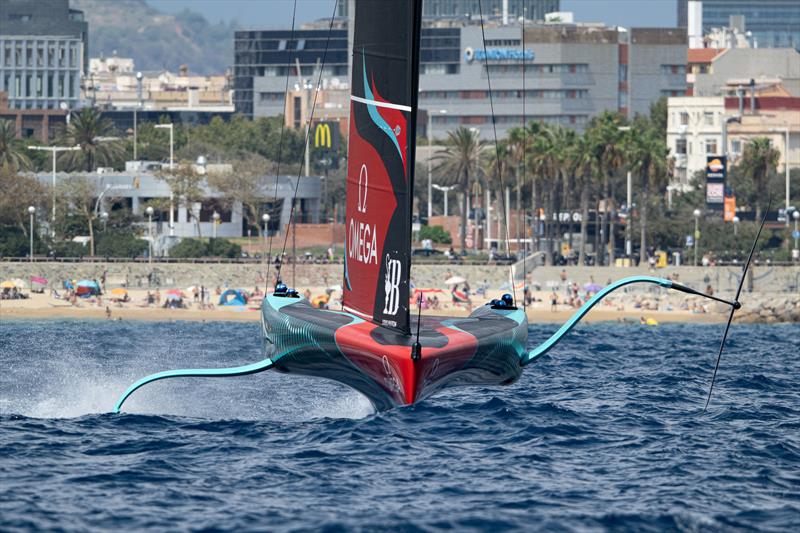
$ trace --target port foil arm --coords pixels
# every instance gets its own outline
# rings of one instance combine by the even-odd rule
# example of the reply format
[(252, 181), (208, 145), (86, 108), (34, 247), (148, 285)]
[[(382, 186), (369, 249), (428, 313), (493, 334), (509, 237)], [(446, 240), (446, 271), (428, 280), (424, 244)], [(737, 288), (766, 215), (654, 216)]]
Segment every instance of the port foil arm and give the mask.
[(274, 364), (272, 359), (268, 358), (261, 361), (247, 365), (235, 367), (208, 369), (183, 369), (164, 371), (149, 375), (140, 379), (131, 385), (127, 389), (118, 400), (113, 410), (114, 413), (119, 413), (123, 404), (131, 394), (143, 386), (150, 383), (164, 379), (179, 377), (232, 377), (249, 375), (269, 370)]

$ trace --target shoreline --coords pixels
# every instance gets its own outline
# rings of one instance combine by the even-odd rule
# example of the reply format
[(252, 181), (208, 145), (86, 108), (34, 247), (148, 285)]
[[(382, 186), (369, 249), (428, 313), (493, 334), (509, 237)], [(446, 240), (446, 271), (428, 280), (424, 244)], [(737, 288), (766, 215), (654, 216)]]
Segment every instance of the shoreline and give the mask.
[[(94, 305), (84, 301), (77, 307), (62, 301), (55, 301), (44, 295), (35, 295), (28, 300), (5, 300), (0, 303), (0, 320), (47, 320), (51, 319), (160, 321), (165, 322), (187, 321), (202, 322), (256, 322), (260, 320), (260, 309), (253, 307), (217, 307), (208, 310), (192, 309), (168, 309), (142, 306), (129, 303), (120, 306), (114, 303), (107, 303), (112, 315), (110, 319), (106, 317), (106, 305)], [(624, 309), (608, 306), (597, 306), (587, 313), (581, 322), (639, 322), (641, 318), (652, 319), (660, 323), (723, 323), (727, 318), (726, 314), (714, 312), (700, 313), (677, 309), (672, 311), (635, 309), (626, 305)], [(538, 302), (529, 306), (526, 313), (530, 324), (563, 324), (578, 310), (561, 304), (556, 312), (551, 311), (548, 304)], [(439, 310), (423, 309), (423, 315), (434, 316), (468, 316), (468, 309), (448, 307)]]

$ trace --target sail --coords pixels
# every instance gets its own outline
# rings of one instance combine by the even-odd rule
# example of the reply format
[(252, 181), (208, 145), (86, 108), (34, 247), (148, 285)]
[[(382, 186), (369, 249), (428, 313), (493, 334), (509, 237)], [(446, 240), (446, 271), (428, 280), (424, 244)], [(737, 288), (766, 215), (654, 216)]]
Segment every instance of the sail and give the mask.
[(343, 303), (346, 309), (381, 325), (409, 333), (409, 281), (412, 201), (418, 79), (421, 0), (356, 0), (355, 7), (346, 200), (346, 231)]

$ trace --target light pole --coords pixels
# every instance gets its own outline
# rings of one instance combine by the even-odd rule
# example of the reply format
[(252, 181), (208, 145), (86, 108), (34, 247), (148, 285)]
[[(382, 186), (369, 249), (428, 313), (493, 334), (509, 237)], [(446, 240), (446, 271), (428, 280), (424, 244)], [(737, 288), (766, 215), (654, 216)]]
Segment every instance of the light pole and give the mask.
[[(432, 216), (432, 143), (433, 139), (432, 132), (432, 117), (433, 113), (430, 109), (427, 114), (428, 118), (427, 137), (428, 143), (428, 197), (427, 208), (428, 222)], [(446, 114), (448, 110), (442, 109), (438, 110), (438, 114)]]
[(263, 235), (264, 237), (264, 252), (265, 264), (269, 269), (269, 259), (267, 256), (268, 244), (268, 240), (269, 226), (270, 216), (267, 212), (262, 215), (262, 220), (264, 227)]
[(784, 141), (784, 156), (785, 178), (785, 209), (786, 227), (789, 228), (790, 187), (790, 177), (789, 154), (790, 130), (788, 126), (781, 128), (773, 128), (768, 131), (773, 132), (784, 133), (785, 136)]
[[(626, 198), (627, 212), (625, 233), (626, 235), (626, 255), (632, 264), (632, 182), (632, 174), (630, 170), (627, 173), (627, 196)], [(616, 129), (621, 132), (627, 132), (631, 131), (631, 126), (620, 126)], [(642, 260), (643, 254), (646, 251), (640, 251), (640, 261)], [(631, 114), (630, 105), (628, 105), (628, 117)]]
[(33, 206), (28, 206), (28, 212), (30, 216), (30, 240), (29, 257), (29, 261), (33, 262), (34, 238), (34, 215), (37, 209)]
[(141, 71), (136, 72), (137, 86), (137, 101), (134, 106), (133, 115), (133, 131), (134, 135), (133, 146), (133, 157), (135, 161), (138, 160), (138, 109), (142, 104), (142, 81), (143, 75)]
[[(169, 168), (171, 173), (174, 168), (174, 125), (170, 123), (168, 124), (161, 124), (155, 125), (155, 128), (160, 129), (169, 129), (170, 149), (170, 159)], [(170, 186), (170, 202), (169, 225), (169, 233), (171, 237), (174, 236), (174, 194)]]
[(68, 147), (58, 146), (28, 146), (28, 150), (35, 150), (48, 151), (52, 152), (52, 209), (51, 232), (51, 236), (55, 238), (56, 206), (56, 160), (58, 152), (81, 150), (79, 146)]
[(800, 239), (800, 231), (798, 231), (798, 221), (800, 221), (800, 211), (795, 210), (792, 216), (794, 220), (794, 230), (793, 234), (794, 238), (794, 247), (792, 255), (795, 260), (800, 260), (800, 249), (798, 246), (798, 242)]
[(695, 219), (694, 242), (694, 266), (697, 266), (698, 256), (698, 242), (700, 237), (699, 224), (699, 220), (702, 213), (698, 208), (693, 211), (693, 215)]
[(740, 218), (738, 216), (734, 216), (732, 222), (733, 220), (734, 230), (734, 236), (736, 237), (738, 234), (738, 227), (740, 222)]
[(212, 215), (213, 223), (213, 229), (212, 234), (214, 239), (218, 238), (217, 237), (217, 225), (219, 224), (220, 216), (218, 212), (214, 211)]
[(103, 222), (103, 230), (106, 231), (107, 229), (107, 222), (109, 217), (109, 213), (105, 211), (103, 211), (100, 216), (100, 217)]
[(447, 217), (448, 215), (448, 195), (449, 191), (455, 189), (455, 186), (442, 186), (433, 184), (433, 188), (438, 190), (444, 192), (444, 216)]
[(152, 264), (153, 248), (153, 237), (152, 218), (154, 211), (153, 206), (148, 206), (145, 211), (148, 217), (149, 254), (148, 259), (150, 264)]

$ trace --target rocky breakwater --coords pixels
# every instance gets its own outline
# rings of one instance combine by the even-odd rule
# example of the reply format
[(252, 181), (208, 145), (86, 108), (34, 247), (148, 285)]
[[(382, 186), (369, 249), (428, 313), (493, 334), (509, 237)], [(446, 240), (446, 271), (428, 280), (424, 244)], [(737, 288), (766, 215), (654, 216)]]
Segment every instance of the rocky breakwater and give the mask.
[(751, 295), (747, 294), (741, 297), (742, 308), (736, 314), (735, 321), (745, 323), (775, 323), (800, 322), (800, 294), (769, 294)]

